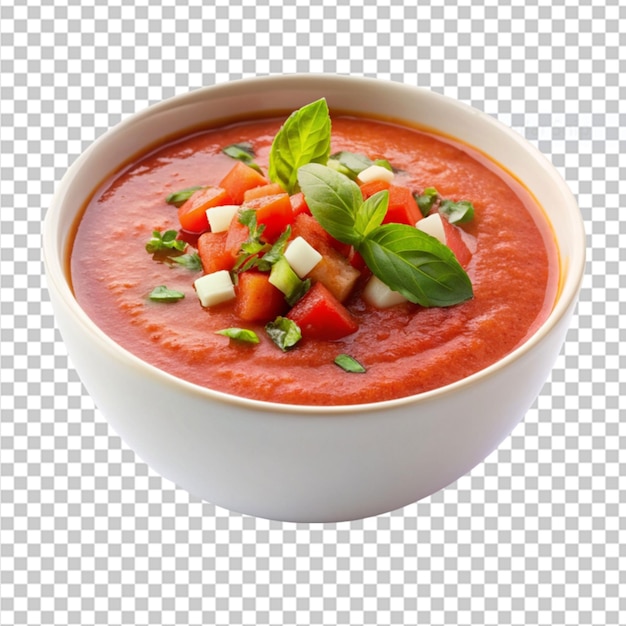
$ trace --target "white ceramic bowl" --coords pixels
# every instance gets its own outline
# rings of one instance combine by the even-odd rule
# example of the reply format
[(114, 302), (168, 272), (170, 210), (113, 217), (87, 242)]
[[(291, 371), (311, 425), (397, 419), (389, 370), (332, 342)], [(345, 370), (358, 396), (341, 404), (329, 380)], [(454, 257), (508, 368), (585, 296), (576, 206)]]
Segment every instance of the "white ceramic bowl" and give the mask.
[[(584, 270), (584, 229), (576, 201), (552, 165), (530, 144), (492, 118), (461, 103), (429, 91), (392, 82), (330, 75), (295, 75), (248, 79), (204, 88), (166, 101), (132, 116), (102, 136), (75, 161), (62, 180), (46, 216), (43, 245), (49, 291), (58, 324), (73, 363), (94, 401), (123, 440), (152, 468), (196, 496), (235, 511), (282, 521), (326, 522), (356, 519), (394, 510), (432, 494), (461, 477), (493, 451), (512, 430), (533, 403), (559, 354), (578, 294)], [(553, 226), (562, 264), (560, 297), (548, 319), (528, 342), (491, 367), (447, 387), (404, 399), (357, 406), (320, 407), (280, 405), (249, 400), (218, 393), (175, 378), (133, 356), (102, 333), (77, 304), (68, 281), (66, 260), (73, 224), (96, 183), (103, 180), (123, 162), (163, 139), (207, 122), (266, 112), (290, 111), (325, 95), (330, 107), (377, 116), (388, 116), (437, 129), (479, 149), (516, 175), (539, 200)], [(170, 407), (177, 407), (175, 420)]]

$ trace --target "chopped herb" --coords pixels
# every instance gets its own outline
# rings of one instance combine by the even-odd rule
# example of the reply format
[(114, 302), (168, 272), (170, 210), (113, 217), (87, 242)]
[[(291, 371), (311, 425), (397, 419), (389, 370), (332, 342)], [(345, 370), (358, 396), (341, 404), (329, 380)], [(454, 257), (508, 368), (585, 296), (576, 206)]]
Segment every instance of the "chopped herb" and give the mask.
[(146, 243), (145, 248), (148, 253), (152, 254), (160, 252), (177, 251), (183, 251), (187, 245), (185, 241), (177, 239), (178, 231), (174, 230), (168, 230), (161, 234), (158, 230), (154, 230), (151, 239)]
[(355, 153), (348, 151), (340, 151), (330, 156), (327, 165), (332, 168), (354, 180), (355, 180), (362, 171), (373, 165), (377, 165), (385, 168), (392, 172), (396, 171), (387, 159), (379, 159), (373, 160), (366, 156), (360, 153)]
[(297, 174), (300, 167), (310, 163), (326, 163), (330, 153), (331, 123), (327, 104), (325, 99), (321, 98), (293, 112), (286, 120), (274, 138), (270, 152), (268, 175), (271, 181), (279, 183), (287, 193), (292, 194), (299, 191)]
[(166, 202), (175, 206), (179, 207), (185, 202), (197, 191), (204, 188), (201, 186), (194, 186), (169, 194), (166, 198)]
[(428, 216), (439, 197), (437, 190), (433, 187), (428, 187), (423, 190), (422, 194), (413, 194), (419, 209), (424, 217)]
[(199, 256), (196, 252), (191, 254), (185, 254), (178, 256), (171, 257), (171, 261), (180, 265), (192, 271), (198, 271), (202, 269), (201, 261)]
[(255, 332), (247, 329), (233, 327), (217, 331), (216, 330), (216, 334), (222, 335), (234, 340), (240, 341), (245, 343), (258, 344), (260, 340)]
[(254, 150), (252, 144), (248, 142), (243, 142), (241, 143), (232, 144), (222, 149), (222, 152), (233, 159), (241, 161), (250, 167), (262, 174), (261, 168), (256, 164), (254, 160), (255, 156)]
[(361, 363), (354, 358), (349, 355), (345, 354), (340, 354), (335, 358), (334, 363), (340, 367), (345, 371), (349, 373), (365, 373), (366, 369)]
[(468, 222), (472, 220), (474, 216), (474, 208), (471, 202), (464, 200), (459, 201), (443, 200), (439, 207), (439, 212), (448, 219), (451, 224)]
[(381, 224), (383, 215), (381, 207), (384, 202), (383, 195), (371, 206), (364, 202), (358, 184), (331, 168), (317, 164), (309, 164), (300, 168), (298, 176), (300, 185), (312, 214), (327, 232), (340, 241), (355, 246), (372, 272), (392, 290), (398, 291), (410, 301), (425, 306), (452, 306), (473, 297), (471, 281), (450, 249), (440, 242), (411, 226), (402, 224)]
[(279, 316), (274, 321), (266, 324), (265, 329), (268, 335), (279, 348), (285, 352), (294, 347), (301, 338), (301, 331), (297, 324), (288, 318)]
[(186, 296), (181, 292), (176, 290), (168, 289), (165, 285), (161, 285), (154, 288), (148, 296), (150, 300), (161, 302), (175, 302), (184, 298)]

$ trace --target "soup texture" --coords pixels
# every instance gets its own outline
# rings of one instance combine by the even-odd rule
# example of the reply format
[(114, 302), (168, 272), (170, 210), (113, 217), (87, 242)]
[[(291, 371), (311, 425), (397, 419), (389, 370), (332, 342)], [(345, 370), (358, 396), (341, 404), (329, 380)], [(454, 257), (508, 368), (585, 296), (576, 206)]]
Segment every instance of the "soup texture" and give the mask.
[[(350, 318), (344, 335), (323, 338), (302, 328), (302, 336), (293, 346), (279, 347), (267, 332), (268, 321), (243, 313), (239, 293), (246, 281), (235, 275), (232, 299), (204, 306), (198, 296), (198, 279), (207, 274), (207, 247), (199, 265), (195, 253), (210, 236), (181, 229), (181, 200), (175, 205), (170, 194), (193, 187), (218, 187), (239, 161), (222, 151), (226, 146), (241, 145), (251, 154), (250, 161), (267, 178), (272, 142), (286, 118), (247, 121), (191, 133), (139, 157), (96, 190), (78, 222), (69, 261), (74, 294), (84, 310), (105, 333), (131, 353), (174, 376), (217, 391), (258, 400), (289, 404), (340, 405), (376, 402), (422, 393), (460, 380), (498, 361), (528, 339), (551, 311), (558, 283), (558, 256), (550, 229), (541, 211), (521, 185), (485, 157), (452, 139), (387, 121), (340, 115), (332, 116), (331, 154), (366, 155), (372, 162), (383, 158), (382, 168), (392, 167), (394, 187), (411, 190), (419, 221), (427, 218), (416, 203), (434, 189), (438, 198), (471, 203), (474, 217), (453, 223), (444, 215), (445, 225), (462, 247), (453, 250), (471, 282), (472, 296), (449, 306), (426, 306), (400, 298), (397, 304), (379, 306), (363, 295), (373, 274), (352, 246), (329, 237), (326, 243), (356, 271), (348, 292), (337, 299)], [(312, 234), (306, 198), (296, 210), (296, 192), (289, 198), (294, 212), (285, 218), (293, 234)], [(167, 231), (175, 231), (178, 248), (145, 249), (157, 232), (160, 239)], [(291, 305), (277, 298), (278, 317), (290, 319)], [(255, 342), (234, 335), (234, 328), (254, 333)], [(306, 286), (313, 290), (320, 279), (314, 272)], [(245, 234), (251, 235), (239, 221), (240, 211), (232, 219)], [(242, 199), (230, 197), (227, 206), (239, 206)], [(349, 362), (347, 368), (335, 362), (340, 355)], [(376, 182), (355, 181), (376, 190)], [(156, 287), (162, 288), (163, 298), (153, 296)], [(263, 271), (253, 267), (252, 279)], [(378, 187), (389, 190), (388, 181)]]

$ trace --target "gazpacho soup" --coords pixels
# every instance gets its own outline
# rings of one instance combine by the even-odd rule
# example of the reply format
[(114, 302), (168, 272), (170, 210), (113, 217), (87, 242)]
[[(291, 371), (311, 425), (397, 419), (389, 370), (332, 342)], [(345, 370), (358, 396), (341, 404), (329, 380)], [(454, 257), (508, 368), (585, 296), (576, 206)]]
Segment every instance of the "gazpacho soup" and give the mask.
[(323, 98), (279, 118), (231, 122), (218, 128), (197, 130), (142, 155), (96, 190), (77, 224), (70, 259), (71, 282), (77, 301), (98, 326), (125, 349), (166, 372), (210, 389), (252, 399), (290, 404), (339, 405), (375, 402), (409, 396), (450, 384), (493, 364), (524, 342), (548, 316), (554, 303), (559, 277), (558, 254), (551, 229), (540, 207), (518, 181), (479, 152), (451, 138), (387, 120), (331, 113)]

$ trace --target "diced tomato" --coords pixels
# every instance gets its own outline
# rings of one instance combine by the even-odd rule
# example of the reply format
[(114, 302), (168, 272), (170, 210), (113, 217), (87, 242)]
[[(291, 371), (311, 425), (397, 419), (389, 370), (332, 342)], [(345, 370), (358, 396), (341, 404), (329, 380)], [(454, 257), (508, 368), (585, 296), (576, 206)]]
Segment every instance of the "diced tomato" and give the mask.
[(305, 213), (301, 213), (295, 216), (294, 222), (292, 228), (293, 237), (301, 236), (309, 242), (320, 254), (325, 255), (325, 251), (332, 248), (346, 258), (350, 254), (351, 246), (341, 242), (332, 237), (319, 223), (312, 215)]
[(283, 192), (278, 194), (258, 197), (245, 203), (244, 209), (254, 209), (256, 212), (257, 224), (265, 226), (261, 239), (272, 244), (289, 225), (293, 223), (294, 218), (290, 200), (288, 194)]
[(473, 255), (463, 239), (462, 234), (459, 228), (449, 222), (446, 218), (442, 216), (441, 219), (444, 229), (446, 240), (446, 244), (452, 251), (455, 255), (460, 265), (465, 268), (469, 263)]
[(198, 254), (205, 274), (212, 273), (221, 270), (231, 270), (234, 264), (234, 260), (232, 254), (226, 249), (225, 245), (227, 236), (227, 232), (205, 232), (198, 238), (197, 245)]
[(347, 310), (330, 292), (322, 283), (317, 282), (311, 288), (294, 306), (286, 316), (291, 319), (300, 327), (303, 338), (309, 338), (323, 340), (336, 340), (355, 332), (358, 328), (358, 324)]
[(233, 217), (226, 233), (225, 249), (231, 256), (233, 260), (237, 258), (242, 244), (249, 238), (249, 227), (239, 222), (239, 215), (237, 212)]
[(363, 258), (359, 252), (354, 248), (352, 248), (347, 258), (350, 265), (356, 269), (361, 272), (367, 267), (365, 262)]
[(283, 293), (269, 282), (269, 274), (251, 270), (240, 274), (236, 290), (235, 311), (241, 320), (251, 322), (267, 322), (284, 313), (287, 307)]
[(301, 214), (299, 213), (311, 214), (308, 206), (302, 192), (297, 193), (292, 195), (290, 199), (294, 216)]
[(233, 167), (226, 175), (218, 185), (226, 190), (231, 198), (230, 203), (238, 205), (242, 204), (245, 192), (250, 189), (270, 183), (262, 174), (240, 161), (237, 161)]
[(223, 187), (210, 186), (196, 192), (186, 201), (179, 207), (178, 212), (179, 221), (183, 230), (194, 233), (200, 233), (209, 229), (209, 226), (206, 214), (208, 208), (231, 203), (231, 199), (227, 191)]
[(284, 192), (283, 188), (277, 183), (271, 183), (252, 188), (245, 191), (243, 199), (244, 203), (259, 197), (279, 194)]
[(389, 201), (387, 213), (382, 223), (400, 223), (414, 226), (422, 217), (421, 213), (410, 189), (405, 186), (391, 184), (385, 181), (377, 180), (362, 184), (360, 188), (365, 200), (376, 193), (385, 189), (389, 190)]

